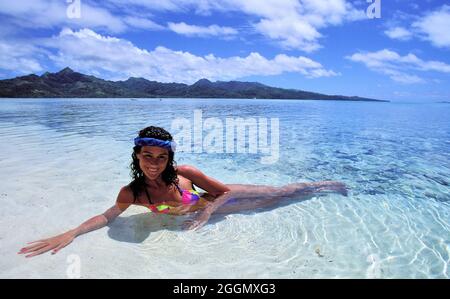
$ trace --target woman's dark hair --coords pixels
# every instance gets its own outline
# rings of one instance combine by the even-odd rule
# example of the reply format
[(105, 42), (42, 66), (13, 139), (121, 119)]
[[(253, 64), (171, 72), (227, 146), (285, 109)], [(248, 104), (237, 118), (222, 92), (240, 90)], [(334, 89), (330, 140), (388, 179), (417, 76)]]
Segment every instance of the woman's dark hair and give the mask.
[[(139, 165), (139, 161), (137, 155), (141, 150), (142, 146), (134, 146), (132, 156), (132, 161), (130, 165), (131, 170), (130, 174), (133, 180), (129, 185), (133, 193), (135, 202), (140, 192), (144, 190), (145, 184), (145, 178), (144, 174)], [(165, 170), (162, 172), (161, 177), (164, 182), (168, 186), (172, 184), (178, 184), (177, 172), (175, 169), (176, 163), (174, 160), (174, 152), (169, 149), (169, 156), (167, 165)], [(139, 132), (139, 137), (148, 137), (155, 138), (166, 141), (166, 140), (171, 141), (173, 140), (171, 134), (161, 127), (150, 126), (143, 129)]]

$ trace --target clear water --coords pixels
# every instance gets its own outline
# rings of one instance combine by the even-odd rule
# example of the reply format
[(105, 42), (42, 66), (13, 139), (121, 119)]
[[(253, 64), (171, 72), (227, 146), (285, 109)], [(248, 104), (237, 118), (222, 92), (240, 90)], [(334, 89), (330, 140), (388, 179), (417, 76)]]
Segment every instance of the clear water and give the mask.
[[(160, 99), (5, 99), (0, 101), (0, 186), (2, 208), (0, 212), (0, 277), (66, 277), (72, 254), (81, 260), (81, 277), (217, 278), (336, 278), (449, 278), (450, 232), (450, 105), (435, 103), (372, 103), (280, 100)], [(15, 254), (27, 242), (63, 232), (102, 212), (114, 203), (118, 189), (129, 182), (129, 165), (133, 138), (138, 130), (149, 125), (163, 126), (169, 130), (174, 117), (193, 119), (194, 109), (202, 110), (203, 118), (216, 117), (224, 122), (226, 117), (257, 117), (280, 118), (280, 157), (278, 163), (265, 165), (260, 162), (260, 154), (240, 154), (176, 153), (176, 163), (195, 165), (209, 175), (226, 183), (268, 184), (280, 186), (288, 183), (327, 180), (339, 180), (351, 187), (349, 197), (331, 194), (302, 198), (276, 208), (222, 216), (213, 216), (209, 224), (197, 232), (184, 232), (179, 227), (183, 217), (151, 214), (139, 207), (129, 209), (110, 226), (80, 237), (55, 256), (47, 254), (28, 260)]]

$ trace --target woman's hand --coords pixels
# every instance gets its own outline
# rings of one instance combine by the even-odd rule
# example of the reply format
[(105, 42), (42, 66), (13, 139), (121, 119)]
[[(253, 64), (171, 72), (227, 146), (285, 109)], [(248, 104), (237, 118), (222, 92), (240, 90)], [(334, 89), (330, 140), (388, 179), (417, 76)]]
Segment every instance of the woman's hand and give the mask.
[(183, 224), (182, 226), (184, 230), (197, 230), (199, 229), (207, 223), (211, 215), (212, 214), (207, 211), (203, 210), (192, 219), (186, 220)]
[(33, 244), (28, 246), (21, 249), (17, 254), (23, 254), (32, 253), (25, 256), (27, 258), (35, 256), (46, 252), (52, 250), (52, 254), (56, 254), (59, 250), (65, 247), (71, 243), (76, 236), (72, 231), (67, 232), (51, 238), (45, 239), (40, 240), (28, 243), (29, 244)]
[(215, 198), (214, 202), (209, 202), (203, 209), (199, 211), (197, 215), (192, 219), (187, 220), (182, 224), (183, 229), (188, 230), (196, 230), (200, 228), (205, 224), (206, 224), (211, 216), (218, 208), (224, 204), (236, 194), (230, 191), (228, 191), (223, 193), (219, 196)]

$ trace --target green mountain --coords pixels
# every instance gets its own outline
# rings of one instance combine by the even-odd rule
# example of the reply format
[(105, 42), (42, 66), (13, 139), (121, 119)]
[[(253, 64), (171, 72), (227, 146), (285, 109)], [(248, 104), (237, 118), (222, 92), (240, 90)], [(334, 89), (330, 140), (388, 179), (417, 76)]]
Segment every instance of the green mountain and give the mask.
[(191, 85), (176, 83), (163, 83), (132, 77), (125, 81), (109, 81), (76, 72), (68, 67), (56, 73), (47, 72), (40, 76), (33, 74), (0, 81), (0, 97), (7, 98), (156, 98), (228, 98), (293, 99), (333, 100), (356, 101), (384, 101), (353, 96), (353, 97), (334, 95), (327, 95), (300, 90), (276, 88), (253, 82), (223, 81), (212, 82), (206, 79), (202, 79)]

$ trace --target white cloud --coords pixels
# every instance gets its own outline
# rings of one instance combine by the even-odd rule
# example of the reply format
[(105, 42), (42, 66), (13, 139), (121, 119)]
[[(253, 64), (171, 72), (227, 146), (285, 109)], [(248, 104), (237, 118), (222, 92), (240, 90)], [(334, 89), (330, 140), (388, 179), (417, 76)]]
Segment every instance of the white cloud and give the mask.
[(198, 36), (202, 37), (213, 36), (232, 36), (238, 34), (238, 31), (230, 27), (221, 27), (217, 25), (212, 25), (205, 27), (206, 26), (189, 25), (183, 22), (179, 23), (175, 23), (169, 22), (168, 24), (168, 28), (176, 33), (188, 36)]
[(321, 64), (303, 56), (295, 57), (282, 54), (276, 56), (272, 59), (268, 59), (257, 53), (252, 53), (245, 57), (236, 56), (223, 58), (210, 54), (205, 56), (197, 56), (188, 52), (176, 51), (163, 47), (158, 47), (151, 51), (139, 48), (126, 40), (113, 37), (103, 36), (89, 29), (74, 31), (65, 28), (59, 35), (45, 41), (44, 46), (57, 53), (48, 57), (59, 67), (69, 66), (84, 73), (93, 74), (102, 74), (110, 79), (125, 79), (129, 77), (142, 77), (163, 82), (177, 82), (192, 83), (201, 78), (207, 78), (211, 80), (230, 80), (253, 75), (277, 75), (286, 72), (295, 72), (310, 78), (334, 76), (339, 75), (330, 70), (326, 70)]
[(391, 69), (384, 69), (383, 72), (384, 73), (390, 76), (391, 79), (397, 82), (405, 84), (410, 84), (425, 83), (425, 80), (421, 78), (416, 75), (411, 75), (397, 70)]
[(427, 14), (420, 21), (414, 22), (412, 26), (420, 33), (423, 34), (423, 38), (431, 42), (434, 46), (439, 47), (450, 47), (450, 6), (444, 4), (440, 9)]
[(98, 29), (103, 29), (115, 33), (123, 32), (132, 27), (148, 29), (161, 29), (161, 27), (150, 20), (138, 16), (122, 14), (119, 16), (107, 9), (99, 6), (99, 4), (94, 1), (81, 0), (80, 11), (80, 18), (69, 18), (67, 12), (69, 4), (62, 0), (2, 0), (0, 3), (0, 13), (6, 17), (7, 22), (15, 25), (20, 28), (59, 28), (65, 26), (70, 26), (73, 28), (81, 28), (86, 27)]
[(120, 7), (124, 7), (132, 5), (139, 7), (159, 11), (183, 11), (185, 6), (194, 4), (199, 0), (187, 0), (189, 1), (181, 0), (159, 0), (155, 1), (143, 0), (106, 0), (109, 2)]
[(11, 71), (20, 75), (33, 73), (42, 71), (43, 67), (39, 61), (39, 58), (43, 55), (44, 51), (30, 44), (25, 42), (13, 41), (0, 41), (0, 69), (2, 70)]
[[(321, 47), (319, 40), (322, 36), (320, 30), (330, 26), (337, 26), (346, 22), (367, 19), (364, 10), (357, 10), (351, 1), (341, 0), (256, 0), (165, 0), (156, 1), (134, 0), (129, 1), (123, 0), (108, 0), (117, 5), (135, 5), (149, 10), (164, 11), (171, 11), (179, 13), (186, 13), (192, 11), (201, 15), (209, 15), (215, 12), (222, 13), (226, 12), (237, 13), (242, 13), (251, 17), (251, 25), (255, 31), (289, 49), (297, 49), (309, 52), (316, 50)], [(183, 34), (190, 31), (187, 25), (177, 31)], [(193, 31), (205, 32), (205, 28), (199, 28)], [(364, 8), (368, 6), (364, 3)]]
[(144, 29), (153, 30), (163, 30), (166, 28), (146, 18), (138, 17), (127, 16), (123, 18), (124, 22), (131, 26), (131, 27)]
[(357, 11), (352, 5), (344, 0), (301, 0), (303, 1), (289, 0), (284, 1), (272, 0), (261, 1), (257, 0), (229, 0), (237, 7), (245, 13), (262, 17), (259, 21), (253, 24), (255, 29), (260, 33), (269, 38), (278, 41), (282, 46), (292, 49), (299, 49), (307, 52), (311, 52), (320, 48), (319, 40), (322, 36), (319, 30), (329, 26), (336, 26), (341, 24), (345, 21), (353, 21), (362, 18), (362, 13)]
[(402, 56), (395, 52), (387, 49), (384, 49), (376, 52), (356, 53), (346, 58), (352, 61), (362, 63), (371, 70), (388, 75), (393, 80), (402, 83), (418, 83), (425, 82), (424, 80), (416, 75), (406, 73), (409, 71), (434, 71), (444, 73), (450, 73), (450, 65), (439, 61), (425, 61), (410, 53), (404, 56)]
[[(113, 33), (121, 33), (133, 28), (162, 31), (163, 27), (146, 17), (151, 11), (169, 11), (188, 16), (193, 12), (200, 15), (209, 15), (213, 13), (241, 13), (250, 17), (250, 25), (254, 29), (250, 33), (258, 33), (288, 49), (297, 49), (309, 52), (320, 49), (321, 30), (330, 26), (337, 26), (345, 22), (358, 20), (366, 18), (363, 10), (357, 10), (352, 2), (345, 0), (229, 0), (161, 0), (156, 1), (134, 0), (110, 0), (99, 2), (92, 0), (81, 0), (81, 19), (68, 19), (66, 13), (68, 4), (61, 0), (2, 0), (0, 4), (0, 12), (6, 15), (13, 24), (25, 28), (56, 28), (66, 26), (73, 28), (90, 28), (96, 30), (100, 29)], [(234, 36), (238, 34), (236, 29), (218, 24), (205, 27), (189, 25), (182, 21), (169, 23), (169, 29), (181, 34), (193, 36)], [(242, 30), (241, 34), (248, 33)]]
[(443, 5), (442, 7), (418, 17), (409, 15), (399, 14), (400, 18), (409, 19), (413, 18), (417, 20), (414, 22), (407, 28), (403, 26), (394, 26), (384, 32), (389, 38), (405, 41), (409, 40), (414, 37), (431, 42), (433, 46), (441, 48), (450, 48), (450, 31), (447, 29), (450, 28), (450, 5)]
[(409, 40), (412, 38), (412, 33), (406, 29), (402, 27), (394, 27), (384, 31), (385, 34), (392, 39), (396, 39), (404, 41)]
[(306, 52), (311, 52), (320, 48), (321, 47), (317, 40), (322, 36), (316, 29), (316, 28), (306, 21), (295, 17), (291, 19), (287, 17), (283, 18), (277, 19), (264, 19), (254, 25), (256, 30), (271, 39), (279, 41), (281, 45), (287, 48), (301, 49)]

